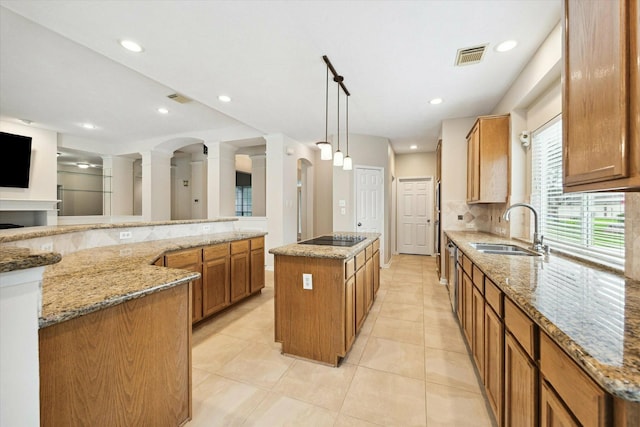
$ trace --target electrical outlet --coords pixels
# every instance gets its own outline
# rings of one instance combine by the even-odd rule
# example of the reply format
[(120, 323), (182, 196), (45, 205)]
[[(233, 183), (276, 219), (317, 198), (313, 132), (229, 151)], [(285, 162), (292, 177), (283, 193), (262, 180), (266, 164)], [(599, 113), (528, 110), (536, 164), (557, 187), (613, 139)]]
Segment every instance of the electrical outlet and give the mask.
[(130, 231), (121, 231), (120, 234), (120, 238), (121, 240), (128, 239), (132, 238), (132, 232)]
[(472, 229), (474, 228), (474, 224), (472, 223), (466, 223), (466, 228), (468, 229)]
[(303, 274), (303, 289), (307, 290), (311, 290), (313, 289), (312, 278), (312, 274), (304, 273)]
[(210, 225), (204, 225), (203, 227), (203, 231), (206, 232), (210, 231)]
[(131, 256), (133, 252), (131, 248), (125, 248), (127, 249), (123, 249), (119, 251), (120, 256)]
[(41, 245), (41, 250), (44, 251), (53, 251), (53, 243), (49, 242), (51, 243), (46, 243)]

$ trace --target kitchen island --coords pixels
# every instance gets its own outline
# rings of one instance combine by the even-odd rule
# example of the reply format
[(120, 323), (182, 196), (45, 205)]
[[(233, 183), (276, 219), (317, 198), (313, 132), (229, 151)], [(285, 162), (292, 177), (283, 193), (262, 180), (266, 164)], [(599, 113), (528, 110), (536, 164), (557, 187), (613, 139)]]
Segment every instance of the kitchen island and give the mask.
[(379, 233), (337, 233), (331, 236), (334, 242), (320, 239), (274, 248), (269, 251), (275, 256), (275, 341), (282, 343), (282, 352), (338, 367), (340, 359), (347, 355), (375, 299), (379, 286), (380, 253), (379, 252)]
[(617, 273), (571, 259), (553, 252), (543, 256), (518, 256), (486, 253), (475, 248), (471, 243), (515, 244), (526, 248), (525, 243), (479, 232), (445, 231), (446, 237), (458, 247), (457, 278), (450, 277), (450, 283), (457, 283), (457, 315), (498, 425), (557, 425), (559, 419), (563, 425), (607, 426), (640, 426), (640, 284)]
[[(266, 233), (255, 231), (229, 231), (84, 249), (65, 254), (60, 262), (45, 268), (42, 283), (42, 309), (39, 320), (40, 425), (138, 425), (175, 426), (184, 424), (191, 417), (191, 359), (192, 283), (200, 279), (201, 273), (182, 269), (163, 267), (166, 254), (198, 250), (202, 252), (209, 247), (219, 247), (263, 238)], [(0, 267), (7, 269), (24, 268), (34, 257), (34, 250), (19, 247), (22, 241), (4, 233), (4, 238), (10, 245), (0, 245)], [(59, 228), (37, 229), (34, 235), (25, 230), (17, 234), (37, 239), (50, 235), (64, 237)], [(89, 226), (87, 230), (102, 228), (118, 233), (118, 226), (110, 225), (104, 227)], [(74, 233), (82, 232), (82, 227), (73, 227)], [(76, 241), (83, 240), (76, 235)]]

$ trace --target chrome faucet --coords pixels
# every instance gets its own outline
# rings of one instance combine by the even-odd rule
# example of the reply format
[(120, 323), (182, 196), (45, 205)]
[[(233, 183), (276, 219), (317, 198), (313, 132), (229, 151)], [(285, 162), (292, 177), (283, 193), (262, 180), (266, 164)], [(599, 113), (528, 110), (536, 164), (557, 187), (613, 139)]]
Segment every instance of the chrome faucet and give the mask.
[(548, 253), (549, 249), (548, 246), (543, 244), (543, 236), (539, 232), (539, 225), (538, 214), (536, 210), (532, 205), (525, 203), (515, 203), (507, 208), (503, 214), (503, 218), (507, 221), (509, 221), (510, 213), (511, 210), (516, 207), (524, 207), (529, 209), (533, 212), (534, 218), (534, 230), (533, 243), (531, 249), (537, 252), (542, 253)]

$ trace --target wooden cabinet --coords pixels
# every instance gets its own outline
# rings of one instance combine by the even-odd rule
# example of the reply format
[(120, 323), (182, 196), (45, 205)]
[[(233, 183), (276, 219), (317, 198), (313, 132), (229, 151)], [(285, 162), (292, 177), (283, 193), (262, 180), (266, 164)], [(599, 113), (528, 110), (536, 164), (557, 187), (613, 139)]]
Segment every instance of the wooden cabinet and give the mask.
[(170, 253), (164, 255), (164, 265), (167, 267), (184, 269), (201, 273), (201, 278), (193, 281), (192, 288), (192, 322), (195, 323), (259, 291), (265, 286), (264, 273), (264, 237), (253, 238), (253, 239), (236, 241)]
[(579, 427), (580, 425), (576, 422), (571, 413), (565, 406), (560, 398), (556, 394), (546, 381), (541, 381), (540, 404), (540, 416), (541, 426), (550, 427)]
[(229, 243), (225, 243), (208, 247), (203, 249), (203, 274), (202, 279), (203, 283), (202, 302), (202, 307), (203, 317), (211, 315), (219, 311), (228, 306), (231, 302), (230, 296), (229, 281), (230, 262), (229, 253)]
[(357, 270), (355, 274), (355, 304), (354, 302), (355, 310), (355, 315), (356, 333), (360, 330), (364, 321), (366, 309), (366, 291), (365, 286), (366, 282), (365, 277), (365, 270), (364, 266)]
[[(374, 253), (372, 258), (373, 266), (373, 280), (374, 300), (376, 296), (380, 286), (380, 252), (378, 248)], [(378, 247), (379, 245), (379, 241), (375, 241), (378, 243)]]
[(250, 264), (249, 243), (248, 241), (237, 241), (231, 243), (231, 253), (230, 266), (231, 270), (230, 281), (230, 285), (231, 303), (235, 302), (249, 295)]
[(563, 25), (563, 145), (564, 191), (640, 190), (640, 93), (638, 78), (639, 59), (638, 40), (638, 0), (619, 0), (599, 1), (565, 0)]
[(355, 277), (353, 275), (346, 280), (345, 286), (345, 353), (349, 351), (355, 339), (356, 331), (355, 300)]
[[(166, 267), (173, 268), (177, 268), (197, 272), (202, 275), (202, 250), (198, 248), (199, 249), (192, 249), (166, 254), (164, 263)], [(202, 277), (193, 281), (192, 282), (192, 321), (195, 323), (203, 318), (202, 301), (203, 294)]]
[(491, 305), (487, 303), (485, 306), (484, 319), (484, 382), (487, 399), (497, 422), (498, 426), (502, 426), (503, 408), (503, 389), (504, 351), (504, 328), (502, 322), (501, 316), (495, 312)]
[(472, 328), (471, 326), (472, 334), (471, 347), (474, 360), (476, 364), (480, 377), (484, 382), (484, 309), (485, 303), (483, 295), (477, 287), (473, 286), (472, 289)]
[(509, 173), (508, 153), (509, 145), (509, 115), (501, 116), (483, 116), (478, 118), (467, 136), (467, 203), (505, 203), (507, 198)]
[[(599, 427), (607, 425), (611, 408), (610, 397), (574, 363), (572, 359), (549, 338), (545, 333), (540, 333), (540, 370), (544, 379), (543, 383), (548, 383), (547, 387), (552, 387), (554, 392), (551, 399), (555, 397), (557, 402), (552, 403), (551, 411), (555, 411), (560, 419), (565, 420), (574, 417), (582, 425), (586, 427)], [(549, 412), (549, 408), (546, 408), (547, 414), (545, 415), (549, 420), (554, 418)], [(566, 408), (567, 414), (563, 414), (559, 408)], [(546, 411), (543, 403), (542, 410)]]
[(504, 390), (505, 401), (504, 422), (504, 427), (516, 427), (537, 426), (537, 400), (538, 378), (536, 366), (510, 333), (505, 333), (504, 373), (505, 377)]
[(473, 330), (473, 287), (471, 279), (466, 272), (464, 272), (462, 281), (463, 293), (463, 321), (464, 332), (468, 343), (470, 348), (472, 348)]
[(368, 312), (372, 305), (373, 301), (374, 288), (373, 279), (373, 274), (372, 245), (368, 246), (370, 247), (365, 248), (365, 257), (366, 259), (364, 268), (365, 270), (365, 280), (364, 284), (365, 288), (365, 311)]
[(250, 239), (251, 260), (250, 261), (251, 270), (250, 275), (250, 293), (252, 294), (259, 291), (265, 287), (265, 264), (264, 257), (265, 257), (264, 250), (264, 237)]

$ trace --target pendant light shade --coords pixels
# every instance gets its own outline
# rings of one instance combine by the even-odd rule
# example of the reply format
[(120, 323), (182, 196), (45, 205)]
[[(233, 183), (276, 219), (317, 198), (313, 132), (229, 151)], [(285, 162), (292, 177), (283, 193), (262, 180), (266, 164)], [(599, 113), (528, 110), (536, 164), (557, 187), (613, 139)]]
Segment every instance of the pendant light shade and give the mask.
[(333, 165), (339, 167), (343, 167), (343, 155), (340, 149), (340, 83), (342, 80), (342, 76), (333, 77), (335, 82), (338, 83), (337, 88), (337, 149), (334, 155), (333, 161)]
[(332, 147), (328, 140), (328, 84), (329, 66), (327, 62), (327, 66), (325, 82), (326, 87), (325, 96), (325, 137), (324, 141), (317, 142), (316, 145), (320, 149), (321, 153), (321, 160), (332, 160)]
[(343, 156), (342, 152), (339, 150), (337, 150), (334, 154), (333, 158), (334, 162), (334, 166), (338, 166), (339, 167), (343, 166), (344, 157)]

